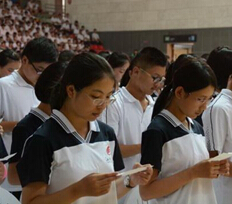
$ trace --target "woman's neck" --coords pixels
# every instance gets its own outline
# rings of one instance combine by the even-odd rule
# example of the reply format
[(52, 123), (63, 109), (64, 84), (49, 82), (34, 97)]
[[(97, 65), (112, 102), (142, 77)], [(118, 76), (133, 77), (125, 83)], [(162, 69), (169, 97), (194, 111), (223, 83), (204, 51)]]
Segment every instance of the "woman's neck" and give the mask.
[(72, 125), (80, 136), (84, 139), (85, 139), (89, 131), (89, 121), (87, 121), (81, 118), (76, 116), (74, 113), (74, 111), (70, 110), (70, 108), (64, 105), (60, 110), (60, 112), (62, 112)]
[(48, 104), (43, 103), (41, 102), (38, 107), (38, 108), (49, 116), (51, 115), (51, 106)]
[(178, 120), (184, 124), (186, 124), (186, 120), (187, 116), (181, 111), (173, 99), (172, 101), (166, 109), (172, 113)]

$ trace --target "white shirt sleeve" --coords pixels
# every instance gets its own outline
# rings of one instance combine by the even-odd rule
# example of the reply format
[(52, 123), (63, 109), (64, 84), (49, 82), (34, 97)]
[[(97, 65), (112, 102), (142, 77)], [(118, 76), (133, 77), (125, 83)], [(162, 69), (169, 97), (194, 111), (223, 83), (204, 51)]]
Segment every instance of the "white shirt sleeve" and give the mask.
[(222, 153), (228, 134), (228, 117), (226, 111), (222, 107), (218, 106), (211, 106), (204, 112), (202, 118), (204, 131), (205, 133), (206, 141), (208, 150), (216, 150), (220, 152), (218, 153)]
[(119, 124), (120, 118), (120, 112), (116, 106), (116, 104), (112, 104), (108, 106), (104, 111), (99, 118), (99, 120), (105, 123), (113, 128), (117, 137), (118, 137)]

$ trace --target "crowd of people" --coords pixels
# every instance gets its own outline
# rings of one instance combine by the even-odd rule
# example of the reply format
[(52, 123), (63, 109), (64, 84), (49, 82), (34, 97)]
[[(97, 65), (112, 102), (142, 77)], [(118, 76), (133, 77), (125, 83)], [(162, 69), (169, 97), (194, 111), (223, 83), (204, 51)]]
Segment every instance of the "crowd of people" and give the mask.
[[(232, 49), (224, 46), (215, 48), (204, 58), (191, 54), (183, 54), (169, 64), (167, 57), (159, 48), (147, 47), (135, 52), (131, 59), (126, 53), (112, 52), (93, 53), (86, 50), (82, 52), (68, 48), (74, 41), (67, 42), (69, 35), (83, 35), (84, 25), (80, 29), (77, 20), (70, 28), (69, 16), (65, 16), (63, 25), (59, 15), (52, 16), (53, 25), (42, 24), (29, 14), (42, 11), (31, 0), (30, 12), (25, 15), (25, 10), (21, 10), (23, 22), (18, 21), (17, 11), (13, 21), (6, 15), (2, 21), (10, 26), (9, 22), (14, 22), (16, 30), (29, 22), (38, 26), (34, 35), (26, 40), (20, 49), (5, 46), (0, 54), (0, 159), (10, 155), (11, 157), (0, 162), (0, 190), (4, 188), (24, 204), (56, 203), (91, 204), (97, 203), (126, 204), (130, 195), (134, 195), (138, 202), (147, 201), (151, 204), (194, 204), (198, 203), (213, 204), (230, 204), (232, 199), (232, 159), (210, 160), (215, 156), (232, 151)], [(67, 41), (60, 42), (54, 37), (38, 34), (47, 27), (52, 35), (62, 35)], [(144, 170), (130, 175), (126, 171), (140, 168)], [(6, 7), (17, 9), (21, 8), (6, 1)], [(2, 36), (7, 39), (13, 36), (6, 32)], [(8, 11), (5, 7), (0, 13), (5, 15)], [(26, 32), (24, 26), (20, 33)], [(85, 37), (81, 40), (85, 43)]]
[(21, 53), (26, 44), (32, 39), (38, 37), (44, 36), (52, 40), (57, 46), (59, 51), (68, 50), (78, 53), (92, 49), (96, 51), (104, 50), (102, 43), (96, 29), (90, 34), (89, 30), (85, 28), (85, 25), (80, 26), (77, 20), (73, 23), (70, 22), (69, 15), (62, 16), (62, 14), (58, 14), (54, 13), (51, 17), (49, 22), (43, 22), (37, 17), (36, 17), (38, 13), (42, 13), (40, 5), (32, 0), (28, 1), (26, 8), (21, 8), (19, 4), (13, 4), (11, 0), (5, 0), (0, 9), (0, 48), (2, 49), (9, 48)]

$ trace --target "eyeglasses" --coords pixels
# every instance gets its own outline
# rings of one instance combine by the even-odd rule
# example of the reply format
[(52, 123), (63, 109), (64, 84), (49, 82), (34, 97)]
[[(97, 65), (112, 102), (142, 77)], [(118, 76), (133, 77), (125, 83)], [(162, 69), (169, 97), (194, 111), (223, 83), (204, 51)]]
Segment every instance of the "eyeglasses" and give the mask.
[[(207, 99), (208, 98), (202, 98), (198, 97), (194, 99), (200, 104), (203, 105), (203, 104), (207, 104), (207, 105), (211, 103), (213, 101), (214, 97), (213, 96)], [(191, 95), (191, 93), (187, 93), (190, 95)]]
[(37, 68), (35, 66), (29, 58), (28, 59), (29, 63), (30, 63), (38, 75), (41, 75), (44, 70), (40, 70)]
[(87, 93), (83, 92), (86, 96), (92, 100), (94, 106), (101, 106), (105, 104), (106, 104), (107, 107), (108, 105), (114, 103), (116, 99), (115, 98), (112, 94), (109, 98), (103, 99), (97, 99), (99, 98), (95, 99), (89, 95)]
[(154, 83), (164, 84), (163, 83), (165, 82), (166, 78), (164, 77), (157, 77), (153, 76), (149, 73), (143, 69), (141, 67), (140, 70), (148, 75), (152, 78)]

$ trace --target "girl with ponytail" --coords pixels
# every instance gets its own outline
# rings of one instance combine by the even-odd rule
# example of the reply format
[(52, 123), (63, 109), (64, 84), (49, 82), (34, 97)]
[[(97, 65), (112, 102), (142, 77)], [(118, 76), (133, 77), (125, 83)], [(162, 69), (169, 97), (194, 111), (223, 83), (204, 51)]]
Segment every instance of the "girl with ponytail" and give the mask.
[[(127, 193), (131, 188), (137, 185), (145, 185), (151, 177), (152, 169), (149, 164), (144, 172), (135, 174), (125, 180), (125, 184), (116, 171), (122, 170), (124, 166), (118, 143), (113, 129), (105, 124), (96, 120), (107, 105), (114, 101), (112, 95), (115, 84), (115, 77), (112, 69), (105, 59), (94, 54), (88, 53), (82, 53), (74, 57), (69, 63), (59, 84), (55, 87), (51, 101), (51, 106), (53, 110), (51, 116), (33, 135), (26, 143), (23, 157), (17, 166), (18, 172), (23, 189), (22, 204), (36, 203), (51, 204), (51, 203), (62, 204), (87, 204), (104, 203), (117, 204), (117, 197), (121, 197)], [(133, 168), (142, 167), (140, 164), (136, 164)]]
[(139, 187), (141, 195), (144, 200), (157, 199), (150, 202), (152, 203), (167, 204), (165, 203), (186, 204), (194, 204), (198, 203), (211, 204), (216, 204), (211, 178), (216, 178), (220, 175), (229, 175), (229, 168), (228, 161), (209, 161), (209, 155), (206, 146), (202, 128), (194, 119), (205, 110), (216, 88), (216, 78), (211, 68), (202, 60), (192, 57), (188, 57), (182, 59), (178, 64), (171, 81), (164, 89), (158, 98), (153, 111), (153, 119), (147, 130), (142, 134), (142, 153), (141, 164), (148, 163), (153, 164), (153, 175), (148, 185)]

